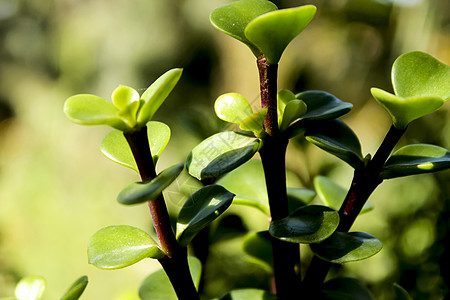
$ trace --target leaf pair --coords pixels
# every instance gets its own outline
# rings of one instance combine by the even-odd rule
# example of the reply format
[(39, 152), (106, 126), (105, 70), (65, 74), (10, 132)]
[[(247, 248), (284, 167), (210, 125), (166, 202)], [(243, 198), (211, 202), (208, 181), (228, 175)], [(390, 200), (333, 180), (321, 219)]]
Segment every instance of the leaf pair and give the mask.
[(84, 125), (107, 125), (124, 132), (128, 132), (144, 126), (153, 116), (175, 86), (181, 77), (182, 69), (171, 69), (160, 77), (140, 96), (137, 91), (132, 88), (122, 85), (115, 89), (112, 94), (112, 103), (105, 100), (97, 96), (88, 94), (81, 94), (73, 96), (67, 99), (64, 105), (64, 113), (74, 122)]
[(285, 9), (279, 10), (272, 2), (264, 0), (240, 0), (216, 9), (212, 12), (210, 18), (211, 22), (216, 28), (246, 44), (258, 59), (265, 57), (269, 64), (277, 64), (287, 46), (296, 36), (302, 32), (311, 21), (314, 16), (316, 11), (316, 7), (311, 5), (307, 5), (295, 8)]

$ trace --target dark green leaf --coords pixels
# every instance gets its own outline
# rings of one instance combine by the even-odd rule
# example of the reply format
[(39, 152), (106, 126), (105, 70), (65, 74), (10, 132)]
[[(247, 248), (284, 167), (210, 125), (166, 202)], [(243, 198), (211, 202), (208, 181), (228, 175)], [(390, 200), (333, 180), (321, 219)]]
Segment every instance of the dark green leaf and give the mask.
[(339, 117), (345, 114), (351, 110), (353, 106), (351, 103), (344, 102), (340, 100), (333, 95), (323, 91), (306, 91), (296, 95), (296, 98), (304, 101), (307, 107), (307, 112), (303, 115), (302, 119), (307, 120), (317, 120), (334, 119)]
[(240, 289), (238, 290), (234, 290), (219, 298), (221, 299), (218, 300), (272, 300), (276, 300), (277, 298), (276, 296), (266, 291), (257, 289)]
[(368, 290), (357, 279), (346, 277), (340, 277), (327, 281), (323, 286), (322, 291), (322, 295), (320, 295), (320, 299), (327, 300), (373, 300), (373, 298)]
[(327, 120), (329, 121), (315, 122), (310, 124), (306, 129), (305, 134), (305, 138), (312, 143), (324, 150), (340, 158), (356, 169), (363, 167), (363, 159), (361, 151), (361, 146), (358, 138), (354, 132), (343, 122), (339, 120)]
[(246, 235), (244, 239), (243, 246), (243, 250), (253, 258), (254, 258), (257, 263), (267, 270), (272, 270), (273, 261), (272, 256), (271, 243), (270, 239), (271, 237), (268, 231), (262, 231), (260, 232), (253, 232)]
[(201, 230), (218, 217), (231, 205), (234, 195), (221, 186), (213, 184), (202, 188), (189, 197), (181, 209), (177, 219), (177, 232), (176, 236), (179, 242), (183, 246), (187, 246), (195, 235)]
[(404, 288), (399, 285), (400, 284), (394, 283), (394, 288), (396, 296), (395, 295), (395, 300), (413, 300), (413, 299)]
[[(142, 300), (179, 300), (164, 270), (159, 270), (154, 272), (145, 279), (142, 283), (139, 289), (139, 295)], [(202, 270), (202, 266), (200, 261), (196, 257), (189, 256), (188, 260), (190, 272), (195, 286), (198, 287), (200, 280)]]
[(227, 131), (216, 134), (208, 138), (195, 147), (191, 152), (187, 161), (187, 167), (190, 174), (200, 180), (211, 177), (216, 177), (226, 173), (236, 168), (251, 158), (258, 151), (260, 143), (258, 139), (235, 132), (231, 131)]
[(392, 178), (411, 175), (425, 173), (434, 172), (450, 168), (450, 151), (444, 148), (438, 146), (425, 144), (416, 144), (414, 145), (409, 145), (401, 148), (392, 154), (385, 164), (382, 171), (381, 176), (384, 179)]
[(91, 238), (88, 245), (88, 258), (90, 263), (101, 269), (117, 269), (126, 267), (138, 262), (145, 258), (160, 258), (164, 255), (158, 247), (157, 243), (145, 232), (137, 228), (125, 225), (119, 225), (117, 226), (108, 226), (96, 232)]
[(313, 243), (317, 243), (326, 239), (335, 231), (339, 223), (339, 216), (337, 212), (329, 207), (314, 205), (302, 207), (286, 218), (279, 220), (274, 220), (270, 225), (269, 232), (275, 237), (282, 240), (294, 243), (303, 243), (308, 244)]
[(334, 232), (329, 238), (318, 244), (311, 244), (311, 250), (318, 256), (324, 260), (335, 263), (344, 263), (366, 259), (378, 253), (382, 247), (382, 243), (375, 237), (366, 233), (360, 232), (352, 232), (348, 233), (340, 232)]
[(77, 300), (81, 296), (85, 289), (88, 283), (88, 277), (86, 276), (82, 276), (73, 283), (66, 293), (62, 296), (60, 300)]
[(176, 179), (183, 169), (184, 165), (185, 164), (181, 163), (166, 169), (159, 174), (154, 179), (149, 182), (137, 182), (132, 184), (128, 186), (119, 193), (118, 198), (118, 202), (129, 205), (130, 204), (136, 204), (156, 199), (163, 191), (166, 188)]
[(29, 276), (20, 280), (16, 287), (15, 292), (15, 296), (20, 300), (40, 300), (43, 296), (46, 289), (46, 281), (43, 277), (37, 276)]

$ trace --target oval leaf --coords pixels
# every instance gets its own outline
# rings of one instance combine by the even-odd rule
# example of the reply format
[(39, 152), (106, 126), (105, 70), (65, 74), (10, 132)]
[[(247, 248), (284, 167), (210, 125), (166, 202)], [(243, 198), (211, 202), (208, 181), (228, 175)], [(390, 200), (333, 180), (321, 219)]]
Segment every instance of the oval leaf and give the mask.
[(275, 237), (282, 240), (294, 243), (303, 243), (307, 244), (312, 243), (317, 243), (326, 239), (335, 231), (339, 223), (339, 214), (334, 210), (328, 207), (316, 205), (311, 205), (309, 206), (302, 207), (288, 217), (280, 220), (274, 220), (270, 225), (269, 232)]
[(317, 120), (334, 119), (339, 117), (345, 114), (351, 110), (353, 106), (351, 103), (344, 102), (340, 100), (333, 95), (323, 91), (306, 91), (296, 95), (296, 98), (304, 101), (307, 107), (307, 112), (303, 115), (302, 119), (307, 120)]
[(111, 98), (114, 105), (120, 110), (125, 110), (131, 103), (135, 102), (139, 103), (140, 98), (138, 92), (134, 89), (130, 87), (121, 85), (115, 89), (112, 94)]
[(211, 177), (216, 177), (232, 170), (239, 166), (251, 158), (258, 151), (260, 143), (258, 139), (235, 132), (228, 131), (216, 134), (208, 138), (195, 147), (191, 152), (187, 161), (187, 167), (190, 174), (200, 180)]
[(121, 203), (127, 205), (140, 203), (153, 200), (160, 196), (164, 189), (166, 189), (178, 176), (184, 168), (184, 164), (180, 163), (166, 169), (159, 174), (153, 179), (149, 182), (137, 182), (130, 185), (123, 189), (119, 194), (117, 200)]
[(262, 15), (252, 20), (246, 27), (244, 33), (248, 40), (259, 48), (266, 58), (269, 64), (278, 64), (282, 54), (289, 43), (299, 34), (300, 34), (312, 20), (316, 11), (316, 7), (312, 5), (306, 5), (300, 7), (273, 11)]
[(344, 263), (366, 259), (378, 253), (382, 248), (382, 243), (375, 237), (366, 233), (360, 232), (352, 232), (348, 233), (340, 232), (334, 232), (329, 238), (320, 243), (310, 245), (312, 251), (319, 257), (324, 260), (334, 263)]
[(96, 232), (91, 238), (88, 245), (88, 258), (90, 263), (101, 269), (117, 269), (126, 267), (138, 262), (145, 258), (161, 258), (165, 255), (158, 247), (157, 243), (145, 232), (135, 227), (124, 225), (118, 225), (116, 226), (108, 226)]
[(240, 129), (248, 131), (252, 131), (257, 137), (261, 137), (263, 132), (264, 132), (264, 121), (266, 117), (268, 110), (267, 106), (266, 107), (251, 115), (245, 119), (240, 123)]
[(213, 26), (228, 35), (246, 44), (252, 51), (256, 57), (261, 57), (262, 53), (253, 43), (248, 40), (244, 33), (245, 29), (251, 20), (265, 13), (277, 10), (276, 5), (269, 1), (263, 0), (242, 0), (240, 1), (236, 1), (230, 4), (214, 9), (210, 16), (210, 20)]
[(416, 144), (414, 145), (409, 145), (401, 148), (392, 154), (385, 164), (382, 171), (381, 176), (384, 179), (388, 179), (398, 177), (425, 173), (434, 172), (450, 168), (450, 151), (444, 148), (438, 146), (425, 144)]
[(142, 95), (141, 99), (145, 102), (139, 112), (138, 119), (137, 117), (138, 124), (142, 126), (151, 120), (153, 116), (173, 89), (178, 82), (182, 74), (183, 69), (179, 69), (175, 68), (168, 71), (159, 77)]
[(29, 276), (20, 280), (16, 287), (15, 292), (16, 297), (20, 300), (41, 300), (46, 289), (46, 282), (44, 278), (39, 276)]
[(277, 104), (278, 120), (278, 124), (280, 127), (281, 123), (283, 114), (286, 106), (290, 101), (295, 99), (295, 94), (289, 90), (285, 89), (282, 89), (277, 92)]
[(234, 290), (219, 298), (219, 300), (250, 300), (248, 299), (257, 300), (274, 300), (278, 299), (276, 296), (266, 291), (257, 289), (241, 289), (237, 290)]
[(280, 131), (284, 132), (292, 122), (298, 119), (304, 115), (307, 110), (307, 106), (306, 105), (303, 101), (299, 100), (292, 100), (286, 105), (280, 126)]
[(218, 217), (231, 205), (234, 195), (221, 186), (217, 185), (210, 185), (202, 188), (189, 197), (181, 209), (177, 219), (177, 232), (176, 236), (179, 242), (183, 246), (187, 246), (197, 233)]
[(307, 126), (304, 134), (306, 139), (320, 148), (336, 156), (346, 162), (354, 168), (357, 169), (364, 166), (360, 143), (358, 138), (354, 132), (343, 122), (339, 120), (330, 120), (323, 122), (314, 122), (311, 126)]
[(339, 277), (328, 281), (324, 284), (321, 292), (320, 299), (329, 300), (373, 300), (373, 298), (368, 290), (364, 286), (361, 282), (354, 278), (346, 277)]
[(242, 121), (254, 113), (247, 99), (241, 95), (237, 93), (227, 93), (217, 98), (214, 105), (215, 111), (217, 116), (221, 119), (227, 122), (234, 123), (239, 125)]
[[(142, 283), (139, 289), (139, 293), (140, 299), (145, 300), (179, 300), (164, 270), (159, 270), (154, 272), (145, 279)], [(199, 284), (201, 276), (202, 266), (200, 261), (196, 257), (189, 256), (188, 259), (189, 267), (191, 276), (196, 287), (198, 289)]]
[(73, 283), (66, 293), (62, 296), (60, 300), (77, 300), (81, 296), (85, 289), (88, 283), (88, 277), (86, 276), (82, 276)]

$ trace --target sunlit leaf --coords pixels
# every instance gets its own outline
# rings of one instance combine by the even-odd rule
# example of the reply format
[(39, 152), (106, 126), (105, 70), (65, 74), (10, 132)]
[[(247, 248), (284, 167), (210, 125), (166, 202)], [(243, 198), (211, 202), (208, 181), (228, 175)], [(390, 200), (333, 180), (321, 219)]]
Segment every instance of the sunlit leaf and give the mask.
[(20, 300), (40, 300), (43, 296), (46, 289), (46, 283), (45, 279), (39, 276), (30, 276), (24, 278), (20, 280), (16, 287), (15, 292), (16, 297)]
[(156, 199), (178, 176), (184, 168), (184, 164), (180, 163), (166, 169), (159, 174), (153, 179), (149, 182), (139, 182), (133, 183), (129, 185), (119, 193), (118, 198), (118, 202), (128, 205), (132, 204), (136, 204)]
[(281, 125), (282, 117), (284, 113), (285, 108), (288, 102), (295, 99), (295, 94), (289, 90), (285, 89), (282, 89), (277, 92), (277, 105), (278, 119), (278, 123), (279, 127)]
[(262, 51), (269, 64), (278, 64), (282, 54), (289, 43), (299, 34), (303, 31), (313, 18), (316, 11), (316, 7), (312, 5), (302, 6), (288, 9), (276, 10), (259, 16), (250, 21), (246, 27), (244, 33), (249, 41)]
[(88, 244), (88, 255), (89, 263), (101, 269), (117, 269), (126, 267), (136, 263), (146, 258), (154, 258), (159, 259), (164, 255), (158, 247), (157, 243), (145, 232), (135, 227), (124, 225), (118, 225), (116, 226), (110, 226), (103, 228), (95, 233), (91, 238)]
[(219, 300), (250, 300), (248, 299), (257, 300), (274, 300), (278, 299), (276, 296), (266, 291), (257, 289), (237, 289), (239, 290), (234, 290), (219, 298)]
[(111, 98), (113, 103), (119, 110), (123, 110), (127, 108), (131, 103), (135, 102), (139, 103), (140, 97), (137, 91), (130, 87), (121, 85), (113, 91)]
[(261, 231), (259, 232), (254, 232), (247, 234), (244, 238), (243, 246), (243, 250), (253, 258), (255, 262), (265, 269), (271, 271), (273, 263), (271, 243), (270, 239), (271, 237), (268, 231)]
[(264, 131), (264, 121), (266, 117), (268, 110), (267, 106), (257, 112), (249, 116), (240, 123), (240, 129), (254, 132), (255, 136), (260, 137), (262, 132)]
[(190, 174), (200, 180), (206, 178), (219, 176), (228, 172), (234, 169), (253, 157), (254, 154), (258, 151), (260, 143), (258, 139), (235, 132), (228, 131), (216, 134), (203, 141), (192, 150), (187, 161), (187, 167)]
[(338, 277), (325, 282), (322, 288), (321, 292), (320, 299), (327, 300), (373, 300), (373, 298), (368, 290), (364, 286), (361, 282), (354, 278), (346, 277)]
[(181, 245), (187, 246), (195, 235), (201, 230), (218, 217), (231, 205), (234, 195), (221, 186), (213, 184), (202, 188), (189, 197), (181, 209), (177, 219), (176, 237)]
[(82, 276), (73, 283), (66, 293), (62, 296), (60, 300), (76, 300), (80, 298), (80, 297), (83, 293), (88, 283), (88, 277), (86, 276)]
[(301, 100), (306, 103), (307, 108), (307, 112), (303, 115), (302, 119), (307, 120), (317, 120), (334, 119), (339, 117), (345, 114), (351, 110), (353, 106), (351, 103), (341, 101), (333, 95), (323, 91), (306, 91), (296, 95), (296, 98)]
[[(139, 289), (139, 293), (140, 299), (145, 300), (179, 300), (164, 270), (159, 270), (154, 272), (145, 279), (142, 283)], [(201, 277), (202, 267), (201, 263), (196, 257), (189, 256), (188, 259), (189, 267), (191, 276), (195, 286), (198, 289), (199, 282)]]
[(294, 243), (303, 243), (308, 244), (313, 243), (317, 243), (326, 239), (335, 231), (339, 223), (339, 216), (336, 211), (328, 207), (316, 205), (311, 205), (302, 207), (286, 218), (279, 220), (274, 220), (270, 225), (269, 232), (275, 237), (282, 240)]
[(217, 116), (221, 119), (228, 122), (237, 124), (239, 125), (242, 121), (254, 113), (248, 101), (241, 95), (237, 93), (228, 93), (224, 94), (217, 98), (214, 105), (215, 111)]
[(284, 110), (284, 113), (282, 117), (282, 121), (280, 125), (280, 131), (285, 131), (292, 122), (298, 119), (304, 115), (307, 110), (307, 106), (306, 105), (303, 101), (299, 100), (293, 100), (289, 102), (288, 102)]
[(327, 239), (317, 244), (311, 244), (311, 250), (319, 257), (324, 260), (335, 263), (344, 263), (366, 259), (376, 254), (381, 250), (382, 244), (378, 239), (371, 235), (361, 232), (351, 232), (349, 233), (336, 231)]

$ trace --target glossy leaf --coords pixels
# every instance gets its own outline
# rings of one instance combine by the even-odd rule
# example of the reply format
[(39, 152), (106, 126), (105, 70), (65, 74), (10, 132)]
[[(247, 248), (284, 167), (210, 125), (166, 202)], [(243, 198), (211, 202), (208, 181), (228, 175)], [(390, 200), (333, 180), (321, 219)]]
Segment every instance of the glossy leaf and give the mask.
[(288, 102), (285, 108), (284, 113), (282, 117), (282, 121), (280, 125), (280, 131), (285, 131), (292, 122), (298, 119), (304, 115), (307, 110), (307, 106), (306, 105), (303, 101), (299, 100), (293, 100), (289, 102)]
[(361, 282), (354, 278), (346, 277), (339, 277), (330, 280), (324, 283), (323, 287), (321, 292), (320, 299), (327, 300), (374, 300), (370, 293)]
[(139, 103), (140, 97), (137, 91), (130, 87), (121, 85), (115, 89), (112, 94), (111, 98), (114, 105), (120, 110), (125, 110), (131, 103), (135, 102)]
[(334, 232), (329, 238), (318, 244), (311, 244), (311, 250), (319, 257), (324, 260), (334, 263), (344, 263), (366, 259), (378, 253), (382, 247), (382, 243), (375, 237), (366, 233), (360, 232), (352, 232), (348, 233), (340, 232)]
[(129, 185), (119, 193), (118, 198), (118, 202), (128, 205), (132, 204), (136, 204), (156, 199), (178, 176), (184, 168), (184, 164), (180, 163), (166, 169), (159, 174), (154, 179), (149, 182), (137, 182)]
[(252, 131), (257, 137), (262, 137), (262, 133), (264, 132), (264, 121), (266, 117), (268, 110), (267, 106), (266, 107), (251, 115), (245, 119), (240, 123), (240, 129), (248, 131)]
[(269, 64), (278, 64), (282, 54), (289, 43), (299, 34), (300, 34), (312, 20), (316, 11), (316, 7), (312, 5), (307, 5), (288, 9), (277, 10), (261, 15), (249, 22), (245, 29), (244, 33), (248, 40), (261, 50)]
[(273, 263), (271, 243), (271, 237), (268, 231), (262, 231), (258, 232), (253, 232), (248, 234), (244, 237), (243, 248), (244, 252), (251, 256), (254, 260), (256, 262), (260, 265), (267, 270), (271, 270)]
[[(316, 176), (314, 179), (314, 187), (319, 197), (324, 203), (326, 205), (336, 210), (339, 210), (347, 194), (347, 190), (337, 184), (331, 180), (326, 177), (322, 176)], [(362, 207), (360, 214), (363, 214), (372, 210), (374, 206), (368, 202)]]
[(187, 246), (197, 233), (218, 217), (231, 205), (234, 195), (221, 186), (213, 184), (202, 188), (189, 197), (181, 209), (177, 218), (176, 235), (179, 242), (182, 246)]
[(250, 300), (248, 299), (257, 300), (274, 300), (278, 299), (276, 296), (266, 291), (257, 289), (237, 289), (239, 290), (234, 290), (230, 292), (219, 298), (219, 300)]
[[(105, 136), (100, 145), (100, 150), (106, 157), (119, 164), (130, 168), (136, 171), (138, 171), (132, 152), (122, 132), (118, 131), (114, 131)], [(151, 121), (147, 123), (147, 130), (150, 148), (155, 165), (162, 152), (168, 143), (170, 139), (171, 132), (169, 127), (163, 123), (155, 121)]]
[(339, 120), (330, 120), (323, 122), (315, 122), (306, 128), (305, 135), (306, 139), (320, 148), (341, 159), (356, 169), (360, 168), (364, 166), (360, 143), (358, 138), (354, 132), (343, 122)]
[(138, 124), (142, 126), (152, 119), (153, 116), (173, 89), (178, 82), (182, 74), (183, 69), (179, 69), (175, 68), (168, 71), (159, 77), (155, 82), (151, 84), (149, 88), (142, 94), (141, 99), (145, 102), (139, 112), (138, 119), (137, 117)]
[(215, 102), (214, 106), (216, 114), (219, 118), (227, 122), (234, 123), (239, 125), (242, 121), (254, 113), (251, 106), (245, 97), (237, 93), (228, 93), (220, 96)]
[(396, 283), (394, 283), (395, 296), (395, 300), (413, 300), (413, 299), (405, 289), (398, 284)]
[[(145, 279), (142, 283), (139, 289), (139, 293), (140, 299), (145, 300), (179, 300), (164, 270), (163, 269), (154, 272)], [(200, 281), (201, 276), (202, 268), (201, 262), (195, 257), (189, 256), (188, 259), (189, 267), (191, 276), (193, 280), (194, 284), (197, 289)]]
[(46, 289), (46, 283), (45, 279), (39, 276), (29, 276), (20, 280), (16, 287), (15, 292), (16, 297), (20, 300), (40, 300), (43, 296)]
[(309, 206), (302, 207), (286, 218), (279, 220), (274, 220), (270, 225), (269, 232), (275, 237), (282, 240), (294, 243), (303, 243), (308, 244), (313, 243), (317, 243), (326, 239), (335, 231), (339, 223), (339, 216), (336, 211), (328, 207), (316, 205), (311, 205)]
[(146, 258), (154, 258), (158, 259), (164, 256), (163, 252), (159, 249), (157, 243), (145, 232), (135, 227), (124, 225), (119, 225), (115, 226), (110, 226), (103, 228), (95, 233), (91, 238), (88, 245), (88, 255), (89, 263), (101, 269), (118, 269), (126, 267), (138, 262)]
[(268, 12), (277, 10), (276, 5), (269, 1), (263, 0), (242, 0), (240, 1), (236, 1), (232, 3), (215, 9), (210, 16), (210, 20), (213, 26), (228, 35), (246, 44), (252, 51), (256, 57), (262, 57), (262, 52), (253, 43), (249, 41), (244, 32), (248, 24), (257, 17)]
[(216, 177), (226, 173), (236, 168), (251, 158), (258, 150), (261, 142), (257, 139), (236, 132), (228, 131), (216, 134), (208, 138), (195, 147), (191, 152), (187, 161), (187, 167), (190, 174), (200, 180), (211, 177)]
[(450, 168), (450, 151), (444, 148), (438, 146), (426, 144), (413, 144), (401, 148), (392, 154), (385, 164), (382, 171), (381, 176), (384, 179), (433, 172), (444, 170)]
[(296, 95), (296, 98), (304, 101), (307, 107), (307, 112), (303, 115), (302, 119), (307, 120), (317, 120), (334, 119), (339, 117), (347, 113), (352, 109), (353, 105), (350, 103), (344, 102), (340, 100), (333, 95), (323, 91), (306, 91)]
[(286, 105), (292, 100), (295, 100), (295, 94), (289, 90), (285, 89), (282, 89), (277, 92), (277, 103), (278, 121), (278, 125), (280, 126)]
[(82, 276), (73, 283), (66, 293), (62, 296), (60, 300), (76, 300), (80, 298), (80, 297), (83, 293), (88, 283), (88, 277), (86, 276)]

